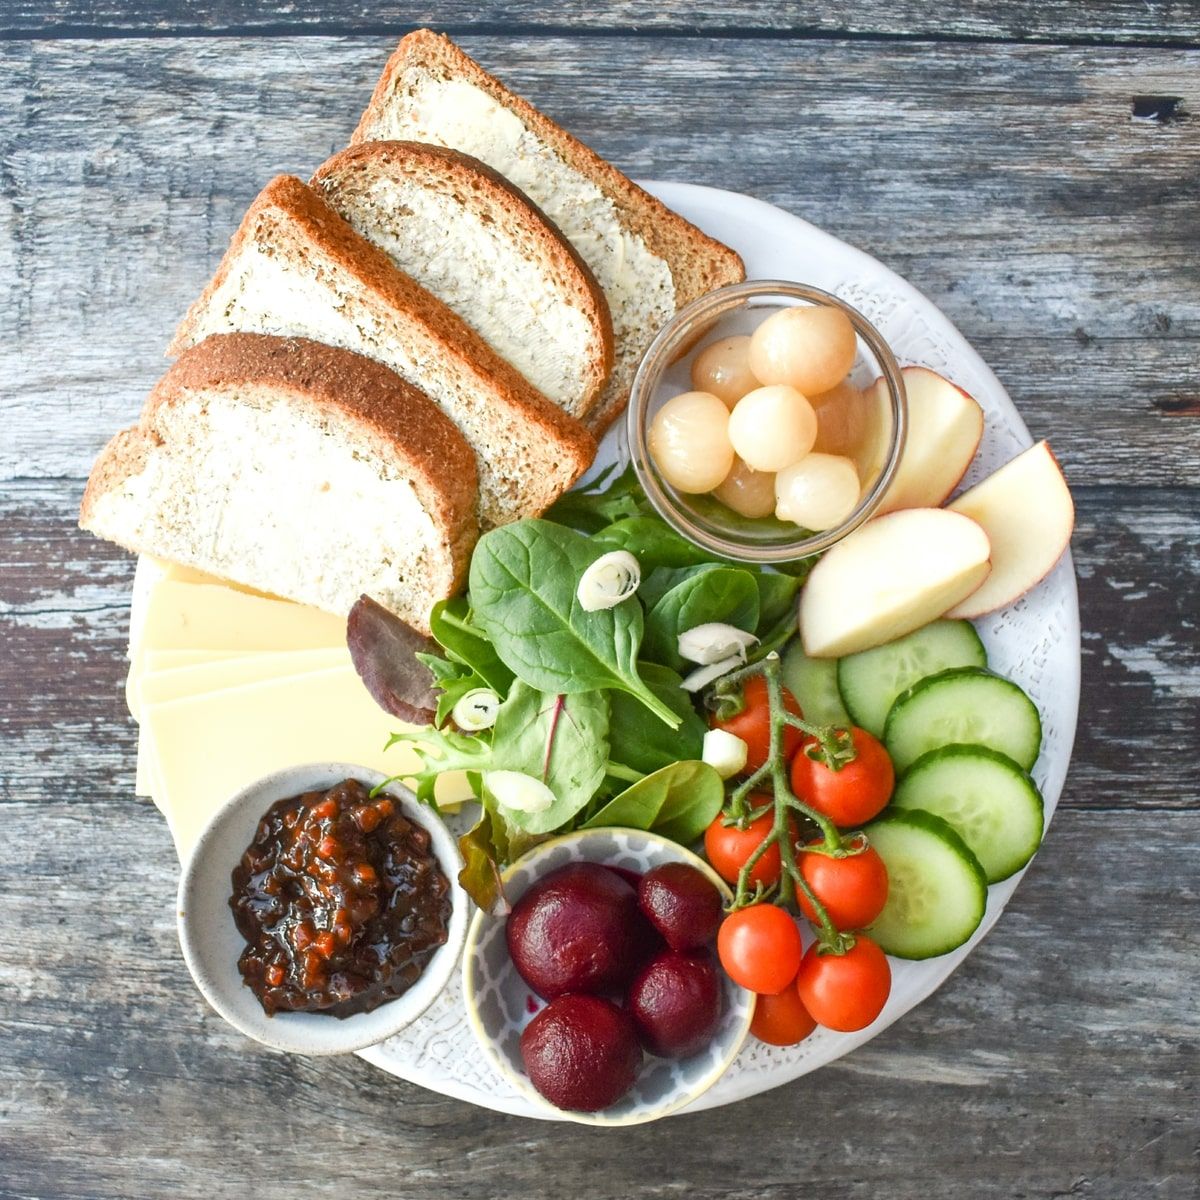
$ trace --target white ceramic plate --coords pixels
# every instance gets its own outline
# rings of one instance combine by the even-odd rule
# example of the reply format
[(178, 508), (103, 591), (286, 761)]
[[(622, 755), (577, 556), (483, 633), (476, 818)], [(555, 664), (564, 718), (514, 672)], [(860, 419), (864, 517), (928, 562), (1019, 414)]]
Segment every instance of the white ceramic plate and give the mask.
[[(736, 249), (745, 259), (748, 278), (788, 278), (830, 290), (863, 312), (885, 336), (901, 363), (928, 366), (962, 386), (980, 402), (987, 419), (983, 443), (965, 483), (976, 482), (1032, 443), (1030, 435), (999, 381), (951, 323), (913, 287), (869, 256), (776, 207), (742, 195), (687, 184), (647, 183), (646, 188), (708, 233)], [(1014, 606), (975, 622), (996, 671), (1017, 681), (1032, 697), (1042, 713), (1044, 738), (1041, 756), (1033, 772), (1045, 798), (1047, 822), (1051, 818), (1066, 776), (1077, 718), (1080, 671), (1080, 628), (1073, 566), (1069, 552), (1048, 579)], [(893, 960), (893, 990), (882, 1016), (866, 1030), (849, 1035), (819, 1030), (795, 1048), (769, 1047), (749, 1038), (728, 1073), (684, 1112), (741, 1100), (804, 1075), (865, 1043), (935, 991), (993, 926), (1020, 880), (1020, 875), (991, 887), (984, 922), (969, 943), (952, 954), (920, 963)], [(441, 1093), (499, 1111), (552, 1120), (546, 1109), (535, 1107), (478, 1052), (468, 1023), (459, 975), (405, 1034), (360, 1052), (365, 1059), (388, 1072)], [(601, 447), (597, 470), (623, 453), (618, 432), (612, 432)]]

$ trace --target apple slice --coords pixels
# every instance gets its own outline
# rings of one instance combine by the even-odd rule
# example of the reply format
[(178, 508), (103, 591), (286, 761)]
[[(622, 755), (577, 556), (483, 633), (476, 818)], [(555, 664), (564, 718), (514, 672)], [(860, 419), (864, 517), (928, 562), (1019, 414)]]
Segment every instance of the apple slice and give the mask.
[(907, 634), (937, 618), (977, 590), (990, 571), (990, 544), (984, 529), (972, 519), (942, 508), (906, 509), (871, 520), (838, 542), (814, 567), (802, 591), (799, 606), (799, 629), (805, 653), (811, 657), (838, 657), (869, 649)]
[[(909, 424), (905, 446), (897, 472), (876, 513), (880, 515), (901, 509), (940, 506), (962, 479), (977, 451), (984, 429), (984, 415), (977, 402), (958, 386), (928, 368), (910, 365), (902, 370), (907, 395)], [(886, 404), (886, 388), (881, 378), (874, 386), (878, 393), (878, 404)]]
[(978, 589), (955, 606), (947, 615), (962, 618), (973, 618), (1006, 606), (1040, 582), (1052, 569), (1066, 549), (1073, 531), (1074, 509), (1072, 498), (1060, 467), (1047, 442), (1041, 441), (953, 501), (946, 509), (975, 520), (985, 529), (992, 544), (992, 572)]

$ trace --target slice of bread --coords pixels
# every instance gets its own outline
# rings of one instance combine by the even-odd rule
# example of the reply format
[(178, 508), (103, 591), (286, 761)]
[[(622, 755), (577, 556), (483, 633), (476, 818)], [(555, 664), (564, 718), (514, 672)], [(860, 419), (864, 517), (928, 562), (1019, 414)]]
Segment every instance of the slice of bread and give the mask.
[(602, 399), (586, 420), (589, 427), (599, 433), (624, 409), (637, 364), (653, 337), (680, 307), (710, 290), (744, 279), (744, 267), (737, 253), (699, 231), (491, 76), (448, 39), (425, 29), (405, 36), (389, 60), (352, 139), (355, 144), (374, 140), (407, 139), (444, 145), (477, 157), (521, 189), (567, 237), (594, 273), (609, 300), (615, 339), (615, 363)]
[(478, 457), (480, 522), (488, 528), (542, 512), (588, 468), (596, 446), (587, 430), (543, 395), (444, 304), (393, 264), (385, 253), (356, 233), (316, 192), (294, 177), (278, 176), (254, 200), (210, 284), (179, 325), (169, 353), (177, 353), (215, 333), (252, 332), (308, 337), (374, 358), (423, 391), (458, 426)]
[(455, 426), (426, 396), (375, 361), (312, 340), (250, 334), (213, 335), (181, 356), (152, 390), (137, 425), (114, 436), (94, 465), (81, 505), (80, 526), (133, 551), (165, 558), (261, 591), (345, 615), (361, 594), (370, 595), (414, 627), (426, 631), (430, 606), (458, 590), (477, 534), (475, 456)]
[(444, 147), (412, 142), (366, 142), (336, 154), (318, 169), (310, 182), (356, 231), (385, 251), (395, 264), (442, 300), (541, 391), (576, 419), (585, 417), (597, 400), (612, 366), (613, 340), (608, 304), (593, 275), (568, 241), (518, 189), (474, 158)]

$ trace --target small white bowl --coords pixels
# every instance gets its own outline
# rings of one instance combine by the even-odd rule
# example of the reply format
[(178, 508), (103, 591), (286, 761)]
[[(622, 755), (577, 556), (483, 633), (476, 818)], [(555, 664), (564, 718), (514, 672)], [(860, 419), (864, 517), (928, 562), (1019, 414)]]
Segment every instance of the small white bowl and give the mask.
[(416, 983), (408, 991), (371, 1011), (341, 1019), (322, 1013), (281, 1013), (268, 1017), (256, 996), (243, 982), (236, 963), (246, 943), (236, 928), (229, 902), (232, 891), (231, 875), (268, 808), (279, 800), (315, 790), (326, 790), (351, 777), (373, 789), (387, 778), (379, 772), (348, 764), (320, 763), (293, 767), (271, 774), (237, 793), (210, 818), (184, 866), (178, 892), (178, 931), (184, 958), (201, 993), (218, 1013), (247, 1036), (278, 1050), (311, 1055), (332, 1055), (356, 1051), (395, 1035), (420, 1016), (447, 984), (456, 967), (465, 938), (470, 902), (458, 882), (461, 860), (455, 840), (437, 815), (399, 784), (390, 784), (386, 792), (399, 801), (406, 816), (429, 831), (432, 851), (450, 884), (451, 910), (447, 941), (435, 951)]
[[(713, 1085), (734, 1060), (748, 1032), (754, 1009), (754, 994), (735, 985), (722, 971), (723, 1008), (720, 1026), (708, 1048), (687, 1059), (675, 1060), (646, 1056), (633, 1089), (615, 1105), (594, 1113), (558, 1109), (539, 1094), (525, 1073), (520, 1052), (520, 1034), (543, 1004), (518, 974), (508, 953), (504, 917), (476, 911), (467, 936), (463, 967), (465, 1001), (471, 1027), (482, 1050), (500, 1074), (514, 1083), (528, 1100), (551, 1118), (601, 1126), (627, 1126), (655, 1120), (685, 1106)], [(506, 899), (514, 904), (537, 879), (572, 862), (587, 861), (642, 873), (668, 862), (682, 862), (699, 869), (729, 901), (732, 897), (727, 886), (703, 860), (675, 843), (652, 833), (626, 828), (598, 828), (569, 834), (539, 845), (507, 869), (502, 876)]]

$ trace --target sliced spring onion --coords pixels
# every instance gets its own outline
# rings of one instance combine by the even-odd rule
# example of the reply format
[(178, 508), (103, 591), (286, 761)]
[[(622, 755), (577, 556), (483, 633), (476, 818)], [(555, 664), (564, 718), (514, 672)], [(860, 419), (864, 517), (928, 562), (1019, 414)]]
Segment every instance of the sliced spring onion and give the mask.
[(551, 807), (555, 800), (554, 793), (540, 780), (520, 772), (501, 770), (484, 773), (483, 784), (502, 808), (528, 813), (542, 812)]
[(467, 732), (477, 732), (493, 727), (501, 701), (499, 696), (494, 690), (487, 688), (476, 688), (464, 694), (454, 705), (451, 714), (456, 726)]
[(594, 561), (584, 572), (577, 587), (577, 598), (584, 611), (592, 612), (611, 608), (634, 595), (640, 585), (641, 577), (640, 565), (633, 554), (623, 549), (606, 553)]
[(681, 657), (689, 661), (708, 666), (734, 656), (740, 662), (745, 662), (748, 649), (759, 640), (756, 636), (730, 624), (714, 622), (700, 625), (687, 630), (678, 635), (678, 651)]
[(700, 666), (684, 678), (680, 686), (685, 690), (692, 692), (699, 690), (723, 675), (743, 664), (744, 656), (735, 655), (716, 663)]

